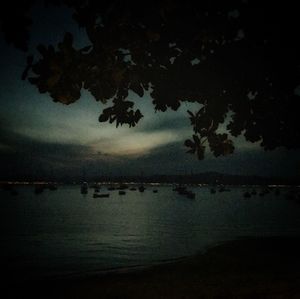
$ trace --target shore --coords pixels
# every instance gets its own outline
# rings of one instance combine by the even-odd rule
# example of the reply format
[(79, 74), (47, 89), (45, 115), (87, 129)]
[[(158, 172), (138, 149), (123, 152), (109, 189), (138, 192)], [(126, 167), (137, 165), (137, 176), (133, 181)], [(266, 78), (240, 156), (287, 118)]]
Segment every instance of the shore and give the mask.
[(71, 298), (141, 298), (145, 299), (152, 298), (196, 298), (213, 299), (245, 298), (250, 299), (270, 298), (274, 299), (285, 298), (300, 298), (300, 238), (288, 237), (267, 237), (269, 238), (242, 239), (225, 243), (210, 249), (206, 253), (193, 256), (185, 259), (170, 263), (132, 271), (125, 271), (92, 276), (84, 278), (41, 281), (29, 281), (25, 283), (11, 282), (7, 284), (9, 295), (5, 298), (26, 298)]

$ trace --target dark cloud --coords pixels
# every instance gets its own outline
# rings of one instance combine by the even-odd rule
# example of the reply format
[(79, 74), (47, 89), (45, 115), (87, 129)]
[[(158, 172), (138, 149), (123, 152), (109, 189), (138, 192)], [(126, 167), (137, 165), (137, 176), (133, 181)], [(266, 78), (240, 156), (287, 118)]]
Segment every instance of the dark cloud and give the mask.
[(147, 156), (141, 157), (131, 162), (126, 168), (129, 169), (143, 169), (144, 173), (159, 174), (182, 174), (199, 173), (209, 171), (214, 171), (231, 174), (250, 175), (272, 176), (281, 177), (279, 176), (292, 177), (299, 176), (300, 160), (299, 150), (288, 150), (280, 148), (273, 151), (267, 152), (260, 148), (256, 149), (252, 149), (246, 148), (237, 150), (234, 154), (224, 157), (215, 157), (210, 154), (207, 155), (206, 159), (199, 161), (192, 155), (185, 153), (186, 150), (180, 141), (159, 147), (150, 152)]
[(190, 128), (191, 132), (192, 130), (192, 126), (191, 128), (189, 117), (188, 119), (188, 114), (184, 115), (178, 115), (175, 117), (164, 117), (161, 112), (159, 117), (156, 118), (155, 121), (148, 122), (144, 124), (141, 124), (140, 129), (141, 131), (148, 132), (153, 132), (167, 130), (181, 130)]
[[(74, 144), (66, 144), (40, 141), (24, 135), (6, 129), (0, 128), (0, 142), (1, 179), (25, 177), (32, 178), (55, 176), (61, 177), (72, 174), (75, 175), (79, 175), (88, 160), (95, 155), (89, 146)], [(101, 159), (102, 155), (98, 153), (97, 158)]]

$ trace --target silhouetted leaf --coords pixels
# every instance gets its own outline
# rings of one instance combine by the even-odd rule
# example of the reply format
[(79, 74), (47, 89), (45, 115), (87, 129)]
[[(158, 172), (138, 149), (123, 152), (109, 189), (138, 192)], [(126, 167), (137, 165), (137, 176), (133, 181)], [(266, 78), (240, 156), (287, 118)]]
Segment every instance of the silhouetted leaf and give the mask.
[(197, 156), (199, 160), (203, 160), (204, 158), (205, 150), (205, 146), (201, 146), (203, 145), (197, 147)]
[[(74, 19), (87, 33), (90, 45), (79, 49), (73, 48), (73, 37), (71, 33), (65, 33), (63, 41), (56, 45), (39, 45), (37, 49), (41, 55), (34, 63), (32, 57), (27, 57), (27, 66), (22, 75), (22, 79), (27, 78), (29, 70), (33, 74), (28, 80), (42, 93), (49, 93), (53, 100), (68, 104), (72, 103), (79, 99), (82, 87), (90, 92), (95, 99), (104, 103), (113, 99), (112, 107), (99, 117), (99, 121), (115, 122), (117, 126), (126, 124), (133, 128), (143, 116), (139, 110), (134, 111), (134, 101), (127, 101), (128, 89), (143, 97), (145, 90), (150, 87), (154, 110), (165, 111), (170, 108), (176, 111), (183, 102), (198, 103), (201, 108), (196, 112), (187, 111), (193, 131), (193, 139), (185, 142), (189, 153), (195, 153), (201, 160), (204, 156), (206, 142), (215, 156), (231, 154), (234, 149), (233, 143), (226, 134), (216, 134), (219, 127), (224, 123), (229, 110), (232, 114), (226, 129), (234, 136), (244, 135), (247, 141), (253, 142), (261, 140), (261, 145), (266, 149), (273, 149), (280, 146), (291, 148), (300, 148), (299, 119), (297, 105), (300, 97), (294, 92), (299, 84), (300, 45), (296, 37), (299, 33), (297, 9), (290, 5), (286, 7), (275, 3), (271, 5), (252, 3), (251, 10), (245, 1), (234, 2), (235, 9), (242, 12), (238, 18), (228, 18), (228, 13), (232, 8), (233, 2), (215, 1), (210, 5), (200, 1), (167, 1), (148, 3), (129, 3), (124, 5), (117, 1), (62, 1), (72, 10)], [(17, 3), (11, 0), (1, 12), (2, 27), (6, 41), (26, 51), (29, 36), (30, 18), (28, 14), (34, 1), (22, 1)], [(121, 53), (125, 52), (132, 57), (126, 61)], [(192, 62), (196, 56), (201, 62), (193, 66)], [(245, 34), (237, 34), (237, 29), (241, 26)], [(288, 16), (285, 21), (277, 16)]]
[(99, 117), (99, 122), (105, 122), (109, 120), (109, 114), (107, 113), (102, 113)]
[(190, 141), (192, 140), (187, 139), (186, 141), (185, 139), (184, 145), (188, 147), (195, 148), (195, 146), (194, 142)]
[(141, 97), (143, 97), (144, 93), (144, 91), (141, 85), (139, 84), (141, 83), (136, 82), (132, 82), (130, 85), (130, 89), (140, 96)]
[(67, 32), (64, 37), (63, 44), (67, 47), (72, 47), (73, 41), (73, 35), (69, 32)]

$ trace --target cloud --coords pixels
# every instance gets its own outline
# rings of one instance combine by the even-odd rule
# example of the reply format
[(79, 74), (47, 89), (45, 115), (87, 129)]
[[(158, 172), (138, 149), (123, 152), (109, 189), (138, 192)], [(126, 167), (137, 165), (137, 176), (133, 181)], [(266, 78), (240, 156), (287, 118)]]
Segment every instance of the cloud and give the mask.
[(59, 179), (73, 178), (78, 179), (82, 178), (84, 172), (90, 177), (104, 175), (138, 175), (142, 173), (146, 175), (157, 174), (186, 174), (213, 171), (235, 174), (274, 176), (296, 176), (300, 167), (300, 158), (299, 151), (293, 150), (288, 151), (281, 148), (271, 152), (266, 152), (256, 145), (242, 146), (244, 141), (239, 139), (240, 145), (232, 156), (215, 158), (209, 152), (201, 162), (193, 155), (187, 154), (183, 143), (182, 134), (168, 128), (167, 124), (162, 124), (161, 129), (151, 130), (132, 130), (130, 135), (121, 130), (112, 136), (101, 137), (85, 144), (56, 142), (38, 139), (14, 131), (2, 123), (0, 130), (0, 160), (1, 166), (0, 179), (24, 177), (28, 179), (53, 176)]
[(49, 142), (37, 140), (27, 136), (6, 129), (0, 128), (0, 137), (1, 143), (0, 150), (1, 172), (1, 177), (34, 176), (39, 176), (48, 175), (52, 172), (63, 175), (73, 171), (78, 174), (84, 165), (94, 160), (101, 160), (108, 159), (108, 157), (94, 152), (90, 146), (75, 144), (66, 144)]
[[(117, 175), (186, 174), (210, 171), (216, 171), (224, 173), (248, 175), (279, 176), (299, 176), (298, 171), (300, 167), (300, 158), (299, 151), (293, 150), (288, 151), (281, 148), (271, 152), (266, 152), (261, 149), (246, 149), (238, 150), (231, 156), (215, 158), (209, 153), (204, 160), (200, 161), (193, 155), (187, 154), (182, 141), (172, 138), (166, 142), (164, 134), (158, 135), (156, 145), (141, 154), (112, 154), (93, 144), (84, 145), (78, 144), (63, 144), (37, 140), (2, 128), (0, 132), (0, 160), (1, 166), (0, 175), (1, 179), (24, 177), (29, 179), (34, 178), (54, 176), (58, 179), (65, 179), (69, 177), (80, 180), (85, 172), (88, 177), (104, 175)], [(150, 132), (143, 137), (145, 142), (154, 133)], [(102, 140), (103, 144), (114, 143), (113, 139)], [(134, 136), (132, 140), (139, 140), (138, 136)], [(133, 149), (137, 144), (131, 144)], [(164, 138), (163, 142), (158, 138)]]
[(151, 132), (142, 132), (134, 131), (130, 134), (120, 135), (116, 137), (106, 138), (102, 138), (90, 144), (94, 151), (99, 152), (108, 153), (113, 156), (125, 156), (123, 157), (132, 156), (142, 156), (146, 155), (154, 149), (156, 148), (175, 141), (181, 138), (171, 130), (161, 130), (163, 131)]
[(214, 171), (231, 174), (251, 175), (274, 176), (284, 176), (288, 177), (299, 176), (298, 170), (300, 167), (300, 159), (299, 150), (288, 150), (280, 148), (273, 151), (267, 152), (260, 148), (255, 149), (246, 147), (239, 149), (231, 155), (217, 158), (210, 153), (207, 154), (204, 160), (197, 160), (196, 156), (186, 153), (186, 149), (181, 142), (175, 142), (159, 147), (153, 150), (147, 155), (131, 163), (132, 168), (141, 166), (145, 173), (160, 174), (182, 174), (199, 173), (209, 171)]

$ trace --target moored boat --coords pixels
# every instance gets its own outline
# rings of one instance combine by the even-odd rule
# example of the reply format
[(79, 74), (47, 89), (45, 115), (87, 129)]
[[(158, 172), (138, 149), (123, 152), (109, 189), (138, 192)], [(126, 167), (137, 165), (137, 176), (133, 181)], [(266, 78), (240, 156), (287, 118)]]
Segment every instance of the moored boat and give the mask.
[(43, 192), (44, 190), (44, 185), (40, 184), (39, 184), (35, 186), (35, 191), (34, 189), (35, 194), (39, 194)]
[(186, 191), (186, 194), (184, 194), (188, 197), (187, 198), (191, 199), (195, 199), (195, 193), (191, 191)]
[(53, 183), (49, 183), (48, 185), (48, 189), (52, 191), (58, 190), (57, 189), (57, 185)]
[(87, 182), (83, 182), (83, 184), (81, 186), (81, 194), (87, 194), (88, 192), (88, 186)]
[(142, 185), (138, 187), (138, 188), (140, 192), (144, 192), (146, 188)]
[(98, 194), (100, 193), (94, 193), (93, 196), (93, 198), (107, 198), (111, 195), (108, 193), (104, 193)]
[(247, 191), (246, 191), (243, 196), (245, 197), (243, 198), (250, 198), (251, 197), (251, 193)]
[(216, 192), (217, 191), (213, 188), (211, 188), (210, 191), (211, 194), (215, 194)]

